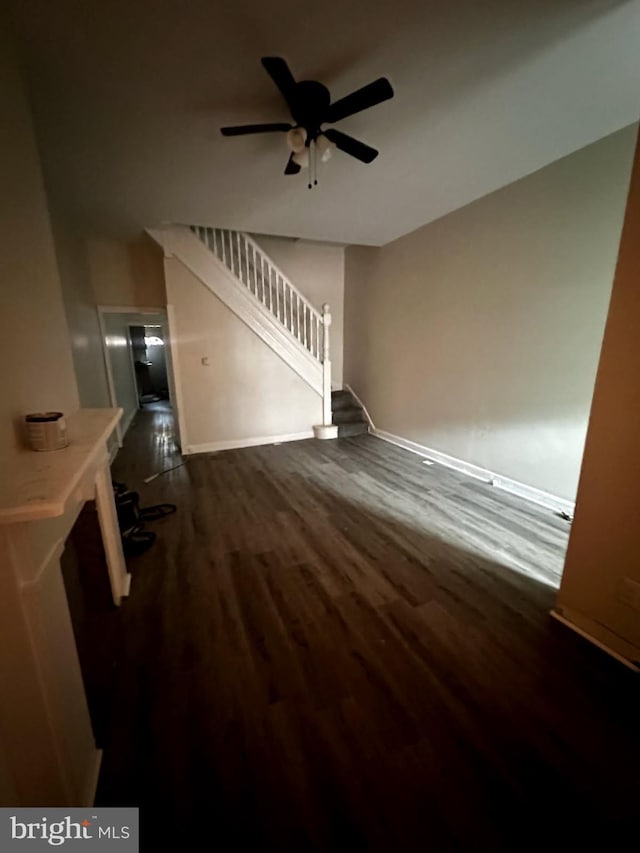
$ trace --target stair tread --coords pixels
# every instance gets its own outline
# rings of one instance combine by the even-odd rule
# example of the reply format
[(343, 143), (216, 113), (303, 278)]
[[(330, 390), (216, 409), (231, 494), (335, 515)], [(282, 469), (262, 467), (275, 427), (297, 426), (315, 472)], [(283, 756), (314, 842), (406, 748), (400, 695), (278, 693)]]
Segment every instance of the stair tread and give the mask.
[(368, 431), (368, 424), (361, 422), (354, 423), (338, 424), (338, 437), (345, 437), (367, 433)]
[(333, 411), (333, 423), (353, 423), (366, 422), (366, 418), (361, 408), (357, 407), (340, 408)]
[(360, 408), (357, 402), (349, 392), (342, 393), (338, 396), (334, 396), (335, 392), (333, 392), (331, 402), (333, 411), (342, 410), (348, 408)]

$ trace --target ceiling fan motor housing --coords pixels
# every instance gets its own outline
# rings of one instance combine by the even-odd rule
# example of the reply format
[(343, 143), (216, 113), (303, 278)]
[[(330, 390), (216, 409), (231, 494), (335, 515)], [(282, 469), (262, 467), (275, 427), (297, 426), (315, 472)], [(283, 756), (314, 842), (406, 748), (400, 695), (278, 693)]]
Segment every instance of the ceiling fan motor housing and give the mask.
[(322, 83), (315, 81), (301, 81), (296, 84), (291, 96), (292, 108), (292, 115), (296, 123), (307, 130), (307, 144), (317, 136), (330, 106), (331, 98), (329, 90)]

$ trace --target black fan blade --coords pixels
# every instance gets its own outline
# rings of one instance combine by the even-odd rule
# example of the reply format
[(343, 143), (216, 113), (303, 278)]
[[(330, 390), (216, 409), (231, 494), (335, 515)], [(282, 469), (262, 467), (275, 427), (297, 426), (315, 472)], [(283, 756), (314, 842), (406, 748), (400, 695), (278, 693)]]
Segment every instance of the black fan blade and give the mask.
[(394, 93), (392, 86), (386, 78), (381, 78), (359, 89), (331, 105), (324, 121), (334, 123), (359, 112), (367, 109), (393, 97)]
[(293, 109), (293, 100), (296, 84), (295, 80), (285, 60), (280, 57), (262, 57), (261, 61), (263, 66), (272, 79), (284, 98), (290, 109)]
[(291, 129), (292, 125), (285, 123), (270, 123), (268, 124), (262, 124), (235, 126), (221, 128), (222, 135), (227, 136), (234, 136), (259, 133), (280, 131), (285, 132)]
[(300, 165), (296, 163), (293, 159), (293, 153), (292, 153), (287, 163), (284, 173), (286, 175), (291, 175), (298, 174), (301, 170)]
[(329, 140), (335, 144), (337, 148), (365, 163), (370, 163), (377, 157), (379, 152), (375, 149), (359, 141), (354, 138), (335, 129), (328, 129), (322, 132)]

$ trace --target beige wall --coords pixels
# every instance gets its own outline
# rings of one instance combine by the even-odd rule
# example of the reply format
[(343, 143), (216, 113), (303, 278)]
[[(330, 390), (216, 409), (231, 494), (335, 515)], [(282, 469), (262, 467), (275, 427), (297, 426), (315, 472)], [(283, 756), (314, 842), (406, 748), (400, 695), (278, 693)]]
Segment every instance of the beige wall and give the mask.
[(111, 306), (163, 307), (166, 303), (162, 253), (156, 244), (145, 235), (135, 242), (127, 243), (111, 239), (92, 239), (87, 242), (87, 253), (95, 301), (98, 305)]
[(255, 239), (281, 270), (314, 306), (319, 311), (325, 302), (330, 305), (332, 317), (330, 336), (331, 345), (332, 381), (334, 388), (341, 388), (343, 380), (343, 317), (345, 248), (335, 244), (297, 240), (268, 236), (257, 236)]
[[(0, 316), (0, 362), (2, 366), (0, 405), (0, 475), (11, 478), (12, 462), (17, 461), (23, 441), (22, 416), (29, 411), (56, 409), (72, 415), (78, 408), (79, 399), (46, 196), (29, 109), (13, 55), (0, 32)], [(17, 772), (22, 756), (35, 756), (30, 746), (48, 741), (42, 727), (49, 725), (64, 733), (59, 742), (65, 750), (65, 768), (72, 786), (77, 782), (90, 720), (81, 719), (86, 707), (77, 704), (78, 695), (72, 680), (81, 678), (74, 651), (67, 644), (73, 639), (61, 578), (50, 572), (48, 584), (41, 575), (29, 586), (28, 611), (38, 624), (25, 622), (25, 614), (16, 606), (18, 585), (8, 565), (24, 554), (5, 538), (0, 545), (0, 574), (3, 592), (0, 596), (0, 681), (3, 693), (0, 703), (0, 804), (5, 805), (33, 805), (34, 790), (41, 805), (44, 791), (56, 797), (55, 804), (65, 802), (51, 770), (51, 755), (41, 749), (42, 768), (32, 762), (34, 781), (31, 790), (24, 785), (28, 773), (11, 772), (9, 761)], [(24, 524), (26, 537), (25, 570), (31, 559), (37, 568), (59, 538), (64, 518)], [(33, 639), (42, 635), (59, 654), (53, 669), (44, 674), (35, 667)], [(58, 691), (46, 715), (39, 691), (48, 678), (55, 679)], [(77, 737), (67, 737), (69, 719)]]
[(27, 102), (11, 53), (4, 44), (0, 44), (0, 213), (1, 257), (0, 306), (0, 360), (3, 378), (0, 399), (0, 454), (12, 456), (21, 441), (20, 419), (25, 412), (46, 409), (60, 410), (70, 414), (78, 408), (78, 394), (43, 180)]
[[(182, 440), (184, 449), (219, 442), (230, 442), (311, 431), (312, 425), (321, 422), (321, 398), (311, 389), (252, 331), (216, 297), (176, 258), (168, 258), (165, 262), (168, 301), (173, 306), (175, 318), (171, 331), (174, 363), (179, 362), (181, 389)], [(202, 358), (208, 358), (210, 366), (203, 366)]]
[[(637, 153), (612, 295), (598, 370), (578, 492), (576, 509), (558, 603), (570, 619), (621, 654), (640, 660), (640, 442), (640, 146)], [(622, 578), (631, 578), (639, 584), (636, 609), (618, 599)]]
[(53, 234), (67, 322), (69, 330), (80, 404), (85, 407), (109, 407), (110, 403), (101, 334), (88, 263), (85, 241), (78, 235), (73, 227), (52, 203), (51, 207)]
[(346, 253), (345, 332), (345, 379), (365, 402), (377, 427), (564, 498), (574, 499), (627, 191), (636, 128), (627, 128), (543, 169), (534, 174), (379, 249), (349, 248)]

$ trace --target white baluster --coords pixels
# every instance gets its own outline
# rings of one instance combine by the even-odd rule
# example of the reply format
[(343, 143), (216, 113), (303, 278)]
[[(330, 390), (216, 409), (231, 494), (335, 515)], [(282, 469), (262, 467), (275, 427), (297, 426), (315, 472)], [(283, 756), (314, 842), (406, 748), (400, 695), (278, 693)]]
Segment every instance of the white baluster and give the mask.
[(277, 319), (278, 313), (277, 315), (279, 301), (278, 296), (277, 279), (277, 275), (274, 269), (270, 266), (270, 278), (272, 286), (272, 312)]
[(260, 255), (260, 269), (261, 291), (261, 301), (264, 306), (266, 303), (265, 274), (265, 264), (264, 259), (262, 255)]
[(228, 260), (227, 237), (227, 233), (224, 229), (222, 232), (222, 259), (225, 265), (229, 266)]
[(248, 246), (244, 238), (241, 234), (241, 238), (243, 249), (244, 271), (244, 278), (245, 284), (248, 290), (250, 290), (250, 278), (249, 259)]
[(238, 236), (237, 232), (231, 232), (232, 236), (232, 246), (233, 268), (234, 273), (238, 278), (240, 277), (239, 262), (239, 257)]
[(284, 306), (284, 323), (287, 329), (290, 330), (290, 289), (287, 281), (283, 279)]
[(280, 319), (280, 297), (279, 276), (274, 272), (275, 285), (276, 293), (276, 316), (279, 321)]
[(272, 309), (272, 299), (273, 295), (272, 293), (271, 270), (268, 261), (265, 261), (266, 271), (266, 280), (268, 296), (268, 302), (267, 306), (271, 312)]
[(267, 305), (267, 296), (266, 279), (268, 275), (268, 269), (266, 261), (263, 256), (261, 259), (262, 283), (262, 301), (265, 306)]
[(259, 256), (254, 247), (253, 250), (253, 263), (254, 271), (255, 291), (255, 295), (259, 300)]
[(267, 260), (267, 282), (269, 297), (269, 303), (268, 307), (271, 312), (273, 311), (273, 296), (271, 268)]
[(329, 305), (326, 302), (322, 307), (323, 339), (323, 356), (322, 360), (323, 368), (323, 426), (331, 425), (332, 421), (331, 392), (331, 368), (330, 353), (329, 330), (331, 323), (331, 317)]
[(297, 293), (294, 291), (292, 291), (292, 294), (294, 302), (294, 322), (292, 331), (295, 336), (298, 337), (298, 302)]
[(240, 249), (240, 265), (241, 277), (244, 285), (248, 287), (247, 263), (246, 256), (246, 246), (243, 235), (239, 234), (238, 238)]
[(298, 333), (297, 335), (298, 339), (302, 344), (303, 340), (303, 327), (304, 305), (302, 298), (298, 294), (297, 305), (297, 314)]

